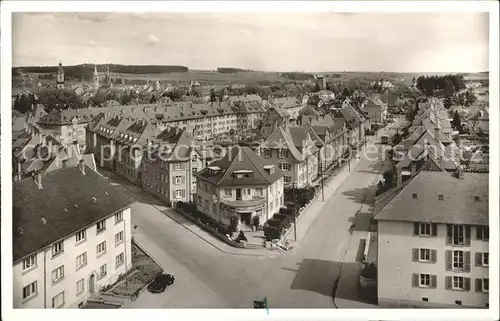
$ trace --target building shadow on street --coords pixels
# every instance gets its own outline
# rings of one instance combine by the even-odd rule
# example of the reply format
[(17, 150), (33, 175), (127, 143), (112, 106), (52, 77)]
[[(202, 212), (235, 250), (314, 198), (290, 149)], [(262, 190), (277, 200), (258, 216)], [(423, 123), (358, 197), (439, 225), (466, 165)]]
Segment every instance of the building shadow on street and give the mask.
[(371, 194), (374, 194), (376, 189), (376, 185), (375, 185), (368, 187), (364, 188), (360, 188), (348, 191), (343, 192), (342, 194), (357, 203), (370, 205), (369, 202), (371, 199)]
[(376, 290), (363, 290), (359, 284), (359, 277), (362, 264), (357, 262), (349, 263), (316, 259), (303, 259), (297, 269), (291, 268), (284, 268), (282, 269), (296, 273), (295, 277), (291, 284), (290, 288), (294, 290), (302, 290), (315, 292), (325, 296), (329, 296), (336, 299), (338, 298), (351, 301), (355, 303), (358, 302), (362, 304), (376, 304)]
[(354, 262), (356, 263), (344, 263), (341, 276), (335, 296), (336, 303), (339, 308), (372, 308), (377, 306), (377, 287), (365, 288), (361, 287), (359, 278), (361, 273), (362, 263)]

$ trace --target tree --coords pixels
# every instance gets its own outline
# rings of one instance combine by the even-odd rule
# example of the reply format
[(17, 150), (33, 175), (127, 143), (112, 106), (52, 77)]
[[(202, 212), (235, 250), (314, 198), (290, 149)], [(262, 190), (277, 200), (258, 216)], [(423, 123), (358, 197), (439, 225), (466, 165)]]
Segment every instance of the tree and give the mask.
[(470, 106), (476, 102), (477, 98), (471, 90), (468, 90), (465, 94), (465, 106)]
[(448, 95), (447, 95), (444, 100), (444, 106), (446, 109), (450, 109), (452, 104), (452, 97)]
[(448, 78), (444, 79), (444, 91), (446, 96), (452, 96), (455, 92), (455, 87), (451, 78)]
[(461, 133), (463, 132), (461, 116), (460, 115), (456, 110), (453, 116), (452, 123), (451, 123), (453, 128)]
[(342, 92), (342, 96), (345, 98), (349, 97), (351, 94), (348, 88), (346, 87), (345, 87)]
[(212, 87), (210, 90), (210, 102), (216, 102), (217, 98), (216, 100), (216, 94), (214, 89)]

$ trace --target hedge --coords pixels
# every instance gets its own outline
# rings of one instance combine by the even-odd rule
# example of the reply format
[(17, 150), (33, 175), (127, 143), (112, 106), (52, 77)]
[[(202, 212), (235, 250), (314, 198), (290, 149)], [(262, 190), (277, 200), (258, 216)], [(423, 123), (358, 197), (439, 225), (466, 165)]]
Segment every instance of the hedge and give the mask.
[(190, 203), (185, 203), (180, 201), (175, 204), (177, 208), (188, 214), (194, 218), (199, 219), (203, 223), (208, 225), (214, 229), (223, 234), (228, 234), (230, 235), (235, 232), (235, 228), (230, 226), (230, 227), (226, 226), (220, 222), (217, 221), (211, 217), (203, 213), (196, 208), (196, 204)]

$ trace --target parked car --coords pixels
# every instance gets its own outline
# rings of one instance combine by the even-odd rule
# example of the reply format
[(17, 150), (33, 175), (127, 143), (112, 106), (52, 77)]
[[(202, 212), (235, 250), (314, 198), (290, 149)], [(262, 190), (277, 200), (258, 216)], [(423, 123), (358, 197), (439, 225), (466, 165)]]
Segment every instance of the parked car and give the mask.
[(162, 274), (155, 277), (155, 278), (148, 286), (148, 290), (153, 293), (161, 293), (165, 291), (167, 287), (175, 283), (175, 278), (173, 275), (169, 274)]

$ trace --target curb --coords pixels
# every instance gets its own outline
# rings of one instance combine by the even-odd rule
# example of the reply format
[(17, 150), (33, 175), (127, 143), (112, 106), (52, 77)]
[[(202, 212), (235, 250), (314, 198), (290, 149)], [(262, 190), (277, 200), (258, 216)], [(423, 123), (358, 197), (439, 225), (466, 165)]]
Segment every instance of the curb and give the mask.
[(243, 256), (264, 257), (272, 258), (274, 256), (268, 256), (263, 254), (241, 253), (227, 252), (229, 251), (224, 250), (196, 232), (184, 224), (165, 211), (163, 211), (159, 210), (156, 206), (152, 205), (154, 207), (158, 209), (161, 213), (165, 215), (171, 219), (175, 222), (183, 227), (187, 230), (194, 234), (218, 250), (226, 254), (236, 255)]
[(150, 253), (145, 250), (143, 246), (139, 245), (139, 244), (135, 239), (131, 241), (133, 242), (133, 243), (150, 258), (153, 262), (159, 266), (162, 272), (164, 271), (164, 268), (158, 262)]

